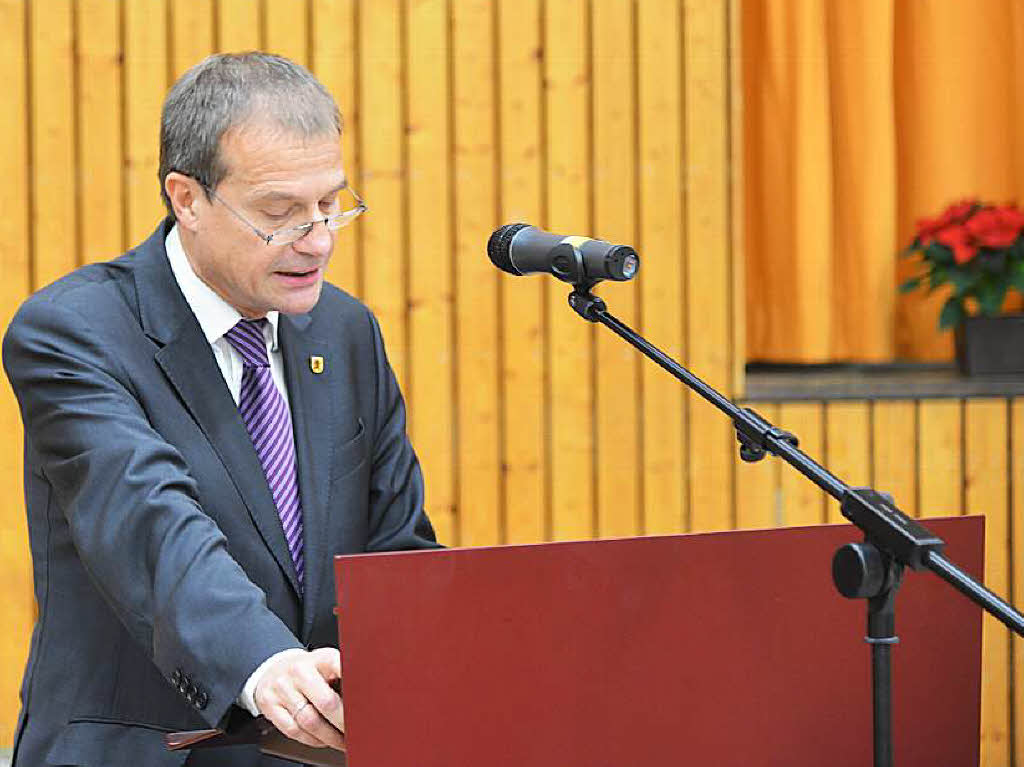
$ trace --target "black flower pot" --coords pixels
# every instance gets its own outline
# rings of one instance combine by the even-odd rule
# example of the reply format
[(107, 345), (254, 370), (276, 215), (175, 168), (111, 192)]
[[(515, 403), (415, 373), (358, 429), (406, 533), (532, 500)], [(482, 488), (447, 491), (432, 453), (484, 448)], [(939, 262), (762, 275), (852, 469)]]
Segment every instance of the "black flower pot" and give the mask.
[(969, 317), (955, 329), (955, 343), (957, 362), (960, 371), (965, 375), (973, 376), (1019, 374), (1024, 375), (1024, 313), (991, 317)]

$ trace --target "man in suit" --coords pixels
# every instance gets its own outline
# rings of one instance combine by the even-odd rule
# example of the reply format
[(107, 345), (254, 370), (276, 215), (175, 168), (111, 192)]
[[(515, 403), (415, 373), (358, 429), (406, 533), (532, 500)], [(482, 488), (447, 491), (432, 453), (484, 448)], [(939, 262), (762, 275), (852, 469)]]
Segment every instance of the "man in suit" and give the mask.
[(365, 306), (322, 280), (339, 229), (366, 209), (344, 175), (339, 146), (341, 119), (331, 96), (307, 70), (279, 57), (255, 53), (211, 57), (183, 75), (167, 95), (162, 117), (160, 180), (169, 215), (148, 240), (113, 262), (84, 267), (40, 291), (23, 305), (4, 336), (3, 363), (20, 405), (25, 431), (25, 488), (39, 617), (33, 633), (15, 744), (14, 765), (221, 765), (284, 764), (248, 748), (169, 753), (161, 740), (164, 732), (217, 726), (243, 710), (266, 715), (285, 733), (311, 746), (338, 746), (343, 728), (342, 701), (329, 685), (340, 678), (331, 563), (332, 554), (437, 547), (424, 507), (421, 472), (405, 432), (404, 404), (386, 357), (378, 323)]

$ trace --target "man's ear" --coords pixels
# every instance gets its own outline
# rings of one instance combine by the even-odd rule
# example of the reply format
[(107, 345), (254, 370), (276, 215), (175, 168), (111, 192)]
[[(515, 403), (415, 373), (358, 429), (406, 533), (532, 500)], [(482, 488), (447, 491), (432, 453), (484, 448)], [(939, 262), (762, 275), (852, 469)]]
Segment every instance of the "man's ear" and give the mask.
[(164, 189), (170, 201), (179, 225), (191, 231), (195, 231), (198, 226), (198, 216), (202, 203), (205, 202), (205, 197), (198, 183), (195, 179), (172, 170), (166, 177), (164, 183)]

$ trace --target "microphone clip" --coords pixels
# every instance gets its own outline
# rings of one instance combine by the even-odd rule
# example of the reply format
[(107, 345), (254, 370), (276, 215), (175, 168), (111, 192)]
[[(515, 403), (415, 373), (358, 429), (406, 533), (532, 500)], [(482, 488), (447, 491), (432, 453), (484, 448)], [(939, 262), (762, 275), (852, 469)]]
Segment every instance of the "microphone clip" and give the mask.
[(595, 323), (599, 321), (601, 313), (606, 311), (607, 307), (603, 299), (593, 294), (590, 289), (599, 282), (595, 280), (584, 280), (575, 284), (573, 289), (568, 298), (568, 302), (571, 308), (585, 320)]

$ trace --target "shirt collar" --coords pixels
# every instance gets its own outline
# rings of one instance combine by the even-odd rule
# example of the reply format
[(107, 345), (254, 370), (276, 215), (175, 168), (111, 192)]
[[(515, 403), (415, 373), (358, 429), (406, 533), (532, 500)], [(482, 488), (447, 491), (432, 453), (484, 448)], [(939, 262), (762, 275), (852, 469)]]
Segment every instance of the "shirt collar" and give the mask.
[[(165, 238), (165, 248), (174, 277), (193, 313), (198, 321), (206, 339), (211, 345), (242, 319), (242, 315), (196, 275), (182, 245), (176, 223)], [(266, 314), (270, 336), (271, 351), (278, 351), (278, 334), (279, 312), (273, 309)]]

